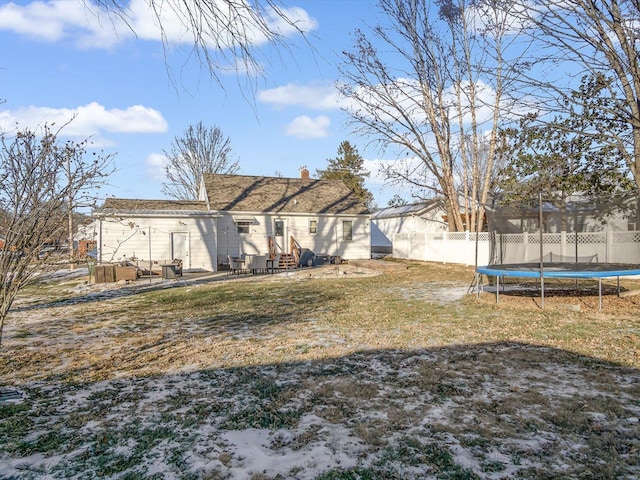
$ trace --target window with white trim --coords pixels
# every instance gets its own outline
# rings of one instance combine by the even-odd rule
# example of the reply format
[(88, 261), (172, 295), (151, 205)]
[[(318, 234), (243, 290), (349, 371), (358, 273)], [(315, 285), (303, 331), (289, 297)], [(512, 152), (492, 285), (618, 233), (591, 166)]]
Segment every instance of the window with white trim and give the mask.
[(236, 223), (237, 229), (237, 233), (240, 234), (249, 234), (250, 232), (250, 228), (252, 224), (252, 222), (248, 221), (237, 221)]
[(314, 235), (317, 234), (318, 230), (318, 221), (314, 219), (313, 220), (309, 220), (309, 233), (310, 235)]
[(353, 221), (349, 220), (345, 220), (342, 222), (343, 228), (343, 240), (348, 241), (352, 240), (353, 238)]
[(274, 235), (280, 237), (284, 236), (284, 220), (275, 220), (274, 223)]

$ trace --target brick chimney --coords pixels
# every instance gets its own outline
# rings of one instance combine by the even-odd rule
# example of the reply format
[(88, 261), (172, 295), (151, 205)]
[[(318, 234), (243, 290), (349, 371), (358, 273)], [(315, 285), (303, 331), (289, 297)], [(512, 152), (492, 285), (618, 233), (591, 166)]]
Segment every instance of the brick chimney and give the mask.
[(302, 180), (310, 180), (310, 176), (309, 171), (306, 167), (307, 166), (303, 166), (300, 170), (300, 175)]

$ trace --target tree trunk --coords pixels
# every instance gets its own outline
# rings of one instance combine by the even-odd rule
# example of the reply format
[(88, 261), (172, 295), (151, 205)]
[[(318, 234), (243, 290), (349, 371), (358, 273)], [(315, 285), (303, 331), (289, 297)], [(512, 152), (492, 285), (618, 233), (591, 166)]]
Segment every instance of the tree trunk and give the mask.
[(6, 313), (0, 310), (0, 348), (2, 345), (3, 333), (5, 320), (6, 316)]

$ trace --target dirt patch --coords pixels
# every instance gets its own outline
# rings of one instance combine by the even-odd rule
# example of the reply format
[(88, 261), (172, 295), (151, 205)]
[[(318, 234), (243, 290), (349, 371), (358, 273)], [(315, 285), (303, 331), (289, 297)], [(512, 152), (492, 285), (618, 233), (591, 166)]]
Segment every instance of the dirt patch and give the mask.
[(446, 282), (442, 283), (436, 282), (414, 282), (412, 283), (404, 283), (400, 285), (391, 287), (387, 291), (393, 294), (396, 294), (408, 300), (415, 301), (420, 301), (437, 304), (449, 304), (459, 302), (469, 291), (469, 285), (457, 282)]
[(337, 279), (358, 278), (377, 276), (383, 274), (380, 269), (369, 268), (358, 263), (347, 263), (349, 264), (332, 265), (328, 265), (309, 268), (302, 268), (280, 272), (274, 275), (256, 276), (256, 279), (269, 280), (304, 279), (314, 278), (318, 279), (322, 278), (327, 279), (333, 278)]
[(378, 271), (387, 272), (400, 272), (409, 268), (408, 264), (396, 261), (390, 261), (375, 259), (367, 259), (363, 260), (350, 260), (348, 264)]
[[(577, 285), (574, 280), (565, 280), (561, 282), (548, 282), (545, 288), (544, 297), (544, 310), (553, 310), (600, 312), (600, 300), (597, 282), (581, 280)], [(525, 309), (542, 309), (543, 303), (540, 288), (536, 283), (512, 283), (500, 288), (497, 298), (495, 285), (486, 286), (478, 301), (484, 304), (497, 304), (499, 308), (520, 310)], [(602, 312), (621, 315), (637, 315), (640, 308), (640, 295), (624, 295), (624, 292), (633, 292), (638, 286), (638, 281), (626, 281), (619, 289), (616, 281), (606, 280), (602, 285)]]

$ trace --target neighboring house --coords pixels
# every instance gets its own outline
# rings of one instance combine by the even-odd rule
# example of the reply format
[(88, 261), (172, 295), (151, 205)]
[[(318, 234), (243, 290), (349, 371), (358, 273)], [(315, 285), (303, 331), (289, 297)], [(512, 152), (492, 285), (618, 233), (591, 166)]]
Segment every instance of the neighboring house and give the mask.
[(349, 259), (370, 258), (370, 215), (365, 205), (340, 181), (310, 179), (308, 170), (302, 169), (300, 178), (263, 177), (236, 175), (208, 174), (204, 176), (199, 201), (145, 200), (107, 199), (102, 207), (94, 213), (98, 221), (97, 237), (99, 261), (110, 262), (137, 259), (142, 262), (166, 263), (175, 258), (181, 258), (185, 269), (217, 270), (218, 265), (227, 264), (229, 256), (276, 253), (292, 253), (292, 247), (308, 249), (317, 254), (334, 255)]
[(438, 200), (385, 208), (377, 211), (371, 216), (372, 230), (372, 255), (391, 253), (394, 234), (417, 234), (439, 232), (449, 230), (446, 221), (446, 210), (442, 202)]
[(591, 197), (579, 194), (575, 194), (557, 202), (547, 201), (542, 202), (542, 212), (536, 202), (506, 203), (502, 205), (498, 202), (491, 206), (486, 207), (487, 215), (490, 219), (490, 229), (505, 233), (539, 232), (540, 216), (542, 214), (545, 233), (575, 232), (628, 231), (636, 231), (638, 227), (638, 199), (637, 194), (620, 195), (611, 195), (607, 197)]

